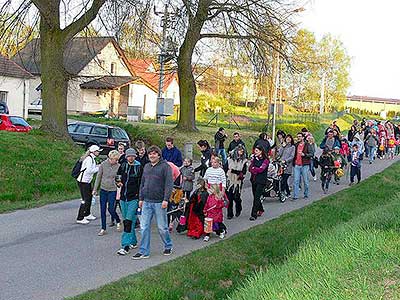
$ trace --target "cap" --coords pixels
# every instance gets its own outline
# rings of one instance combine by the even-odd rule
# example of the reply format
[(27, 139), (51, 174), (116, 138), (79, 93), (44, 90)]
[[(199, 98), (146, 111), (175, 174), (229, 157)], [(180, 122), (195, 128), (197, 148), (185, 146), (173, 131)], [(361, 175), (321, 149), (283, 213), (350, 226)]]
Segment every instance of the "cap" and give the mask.
[(137, 154), (135, 150), (136, 149), (130, 148), (126, 150), (125, 153), (125, 157), (133, 156), (137, 156)]
[(97, 145), (93, 145), (89, 147), (89, 151), (91, 152), (95, 152), (97, 151), (101, 152), (103, 150)]

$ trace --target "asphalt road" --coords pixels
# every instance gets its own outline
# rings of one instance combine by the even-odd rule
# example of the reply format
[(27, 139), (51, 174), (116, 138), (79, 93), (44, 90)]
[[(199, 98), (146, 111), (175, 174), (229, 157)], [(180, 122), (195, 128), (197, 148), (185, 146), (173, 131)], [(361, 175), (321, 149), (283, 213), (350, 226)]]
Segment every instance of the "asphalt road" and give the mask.
[[(174, 244), (174, 252), (172, 256), (166, 257), (161, 254), (162, 248), (160, 240), (155, 228), (153, 228), (151, 245), (152, 249), (150, 259), (135, 261), (131, 260), (131, 255), (123, 257), (114, 254), (119, 247), (120, 235), (115, 228), (108, 228), (108, 234), (102, 237), (97, 236), (100, 226), (100, 219), (96, 220), (87, 225), (80, 225), (75, 223), (76, 216), (79, 205), (79, 199), (28, 210), (22, 210), (11, 213), (0, 215), (0, 281), (0, 299), (15, 300), (35, 300), (60, 299), (64, 297), (73, 296), (98, 287), (121, 278), (186, 254), (220, 240), (214, 235), (208, 244), (200, 240), (193, 240), (174, 232), (172, 236)], [(251, 190), (247, 186), (244, 191), (244, 211), (240, 217), (225, 221), (228, 229), (227, 239), (234, 234), (277, 217), (288, 212), (298, 209), (320, 199), (324, 196), (318, 182), (311, 182), (309, 199), (293, 202), (279, 203), (276, 199), (264, 203), (266, 214), (253, 223), (248, 220), (252, 201)], [(377, 161), (372, 165), (364, 164), (362, 171), (363, 179), (367, 177), (381, 171), (396, 161), (383, 160)], [(342, 185), (331, 187), (331, 194), (349, 186), (343, 181)], [(98, 217), (98, 204), (93, 210)]]

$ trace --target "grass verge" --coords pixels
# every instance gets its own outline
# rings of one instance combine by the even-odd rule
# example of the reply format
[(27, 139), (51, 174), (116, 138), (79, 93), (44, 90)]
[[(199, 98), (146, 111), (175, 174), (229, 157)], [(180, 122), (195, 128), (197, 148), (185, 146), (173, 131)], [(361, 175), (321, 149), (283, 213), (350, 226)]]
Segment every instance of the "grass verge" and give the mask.
[(38, 130), (33, 130), (29, 133), (11, 133), (0, 130), (0, 213), (12, 210), (30, 208), (74, 198), (78, 196), (78, 189), (75, 181), (70, 175), (73, 165), (79, 156), (82, 155), (82, 149), (64, 141), (51, 139), (48, 135), (44, 134)]
[[(393, 198), (388, 197), (387, 191), (395, 191), (400, 177), (400, 164), (397, 163), (379, 174), (374, 175), (355, 187), (339, 192), (300, 210), (289, 213), (279, 218), (236, 235), (227, 240), (197, 251), (169, 262), (149, 269), (74, 298), (75, 300), (96, 299), (226, 299), (229, 295), (240, 297), (240, 292), (234, 293), (247, 280), (254, 281), (254, 273), (264, 270), (278, 270), (287, 266), (293, 256), (305, 257), (303, 253), (317, 241), (330, 252), (321, 254), (318, 266), (324, 270), (324, 264), (335, 247), (346, 241), (353, 235), (356, 237), (348, 250), (357, 251), (357, 247), (364, 246), (372, 250), (355, 254), (355, 258), (350, 263), (354, 272), (339, 271), (342, 277), (351, 283), (353, 279), (347, 276), (362, 274), (353, 267), (362, 269), (364, 260), (371, 254), (370, 265), (375, 267), (362, 272), (376, 271), (373, 277), (379, 289), (388, 284), (397, 289), (400, 276), (398, 269), (398, 260), (394, 259), (398, 253), (398, 238), (395, 233), (399, 224), (396, 218), (389, 218), (383, 214), (392, 214), (395, 206), (399, 212), (399, 205), (391, 206)], [(330, 267), (336, 268), (335, 262), (345, 268), (349, 262), (339, 255), (346, 251), (341, 249)], [(373, 250), (368, 241), (375, 241), (378, 230), (389, 230), (375, 244), (379, 250)], [(335, 287), (335, 281), (325, 282), (323, 277), (314, 276), (314, 280), (319, 280), (322, 286), (330, 283), (333, 293), (340, 295)], [(278, 294), (270, 298), (260, 295), (258, 299), (298, 299), (296, 292), (285, 298)], [(300, 290), (306, 283), (300, 279), (293, 281), (293, 287)], [(385, 244), (386, 248), (382, 254), (389, 259), (373, 260)], [(385, 206), (378, 218), (367, 213)], [(341, 299), (340, 297), (314, 296), (303, 299)], [(288, 279), (281, 275), (281, 284), (292, 284)], [(362, 286), (355, 284), (353, 290), (356, 296)], [(349, 234), (342, 226), (359, 230)], [(368, 226), (375, 223), (380, 224), (368, 232)], [(246, 299), (252, 299), (246, 290), (242, 292)], [(379, 299), (373, 297), (359, 298), (352, 299)], [(256, 283), (253, 290), (258, 297)], [(315, 282), (311, 280), (309, 286), (315, 286)], [(311, 265), (308, 275), (314, 272)], [(391, 247), (390, 244), (395, 242), (397, 246)], [(396, 285), (392, 285), (391, 281), (396, 281)], [(396, 220), (395, 225), (389, 220)], [(298, 278), (294, 273), (291, 278)], [(388, 293), (396, 294), (389, 289)], [(286, 274), (283, 269), (281, 274)], [(384, 269), (385, 273), (379, 273)]]

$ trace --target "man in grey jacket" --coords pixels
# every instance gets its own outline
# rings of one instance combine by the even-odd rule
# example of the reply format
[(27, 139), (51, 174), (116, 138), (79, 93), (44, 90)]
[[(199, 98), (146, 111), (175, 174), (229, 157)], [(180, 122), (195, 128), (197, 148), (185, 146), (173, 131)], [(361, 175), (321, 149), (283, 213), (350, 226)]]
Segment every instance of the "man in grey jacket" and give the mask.
[(153, 216), (155, 216), (159, 233), (164, 245), (164, 255), (170, 255), (172, 252), (172, 241), (169, 233), (167, 221), (167, 208), (173, 187), (173, 181), (171, 168), (166, 161), (161, 159), (161, 149), (156, 146), (151, 146), (148, 150), (149, 163), (146, 164), (143, 171), (139, 195), (139, 205), (142, 209), (141, 226), (141, 242), (139, 251), (131, 258), (136, 259), (148, 258), (150, 254), (150, 244), (151, 222)]

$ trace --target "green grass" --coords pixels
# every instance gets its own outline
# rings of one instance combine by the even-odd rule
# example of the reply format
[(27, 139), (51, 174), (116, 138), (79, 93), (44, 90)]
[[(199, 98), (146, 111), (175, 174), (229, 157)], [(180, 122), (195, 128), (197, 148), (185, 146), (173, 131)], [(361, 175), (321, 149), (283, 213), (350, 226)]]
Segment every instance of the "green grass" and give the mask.
[[(276, 273), (280, 282), (270, 282), (276, 285), (277, 294), (269, 298), (260, 296), (259, 299), (340, 299), (334, 295), (341, 295), (334, 285), (340, 280), (340, 287), (345, 287), (354, 298), (343, 299), (380, 299), (373, 296), (380, 294), (384, 286), (389, 299), (397, 299), (400, 276), (398, 264), (399, 250), (398, 225), (399, 205), (392, 201), (398, 201), (398, 197), (394, 198), (389, 196), (387, 191), (395, 191), (400, 179), (400, 164), (397, 163), (379, 174), (373, 176), (354, 187), (330, 196), (305, 208), (284, 215), (279, 218), (236, 235), (227, 240), (207, 247), (169, 262), (149, 269), (74, 298), (76, 300), (95, 299), (226, 299), (229, 295), (242, 299), (255, 299), (263, 289), (257, 290), (257, 283), (252, 283), (260, 278), (264, 279), (260, 284), (266, 285), (265, 280)], [(327, 294), (313, 294), (309, 292), (307, 296), (297, 298), (297, 292), (302, 292), (307, 284), (312, 287), (318, 286), (321, 293), (328, 287)], [(304, 264), (303, 269), (310, 277), (306, 283), (297, 271), (298, 264)], [(289, 297), (283, 297), (279, 290), (281, 285), (288, 285)], [(365, 297), (356, 297), (362, 294), (367, 287), (374, 289)], [(313, 266), (311, 257), (305, 255), (310, 252), (317, 260)], [(363, 281), (370, 272), (372, 283)], [(344, 257), (346, 250), (355, 252)], [(333, 279), (321, 277), (330, 273)], [(255, 272), (266, 272), (254, 277)], [(353, 274), (361, 276), (354, 281)], [(334, 254), (337, 246), (339, 252)], [(248, 291), (246, 287), (255, 288)], [(378, 258), (380, 252), (383, 257)]]
[(17, 209), (36, 207), (46, 204), (78, 197), (78, 189), (75, 181), (70, 175), (73, 165), (78, 158), (83, 153), (82, 149), (75, 146), (64, 141), (55, 140), (37, 130), (32, 130), (29, 134), (0, 131), (0, 213)]

